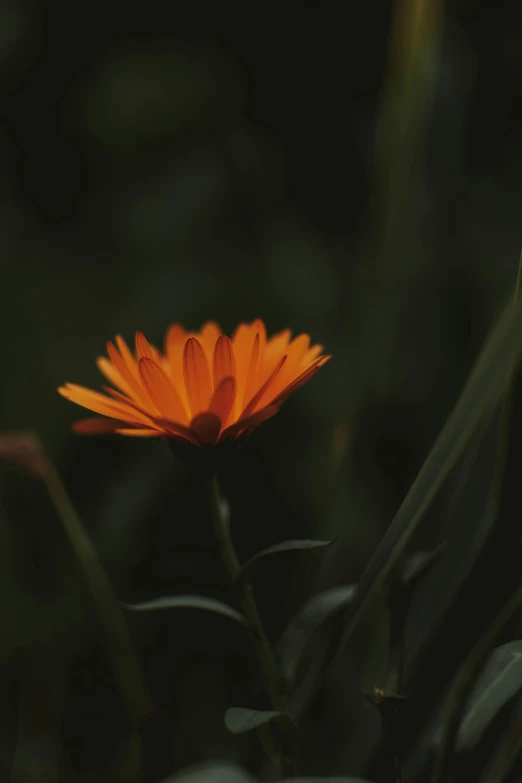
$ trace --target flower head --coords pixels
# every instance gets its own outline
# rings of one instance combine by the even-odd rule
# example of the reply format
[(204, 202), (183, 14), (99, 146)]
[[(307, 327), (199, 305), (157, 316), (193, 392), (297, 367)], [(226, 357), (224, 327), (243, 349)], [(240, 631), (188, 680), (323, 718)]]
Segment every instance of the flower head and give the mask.
[(288, 396), (311, 377), (330, 357), (321, 354), (322, 345), (310, 346), (309, 336), (303, 333), (292, 340), (290, 331), (286, 330), (267, 339), (264, 323), (259, 319), (250, 324), (240, 323), (231, 339), (222, 333), (217, 324), (208, 321), (198, 333), (189, 333), (176, 323), (167, 331), (163, 353), (149, 343), (141, 332), (137, 332), (134, 355), (121, 337), (107, 344), (108, 358), (100, 357), (97, 362), (100, 370), (114, 387), (104, 385), (105, 395), (68, 382), (57, 390), (63, 397), (107, 418), (90, 418), (75, 423), (74, 430), (79, 433), (94, 434), (115, 432), (124, 435), (157, 437), (201, 446), (238, 438), (275, 414)]

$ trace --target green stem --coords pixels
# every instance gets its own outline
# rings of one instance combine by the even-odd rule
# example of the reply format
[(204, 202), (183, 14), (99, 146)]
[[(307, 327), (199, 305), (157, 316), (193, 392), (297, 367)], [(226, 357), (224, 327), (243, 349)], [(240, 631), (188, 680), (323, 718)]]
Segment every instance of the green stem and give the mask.
[[(287, 702), (283, 679), (278, 667), (255, 600), (251, 583), (246, 578), (239, 578), (241, 567), (230, 534), (228, 517), (221, 500), (217, 475), (213, 473), (205, 478), (207, 492), (214, 531), (220, 555), (233, 583), (237, 588), (239, 595), (239, 600), (248, 622), (249, 631), (268, 692), (272, 709), (285, 713)], [(285, 764), (284, 755), (279, 748), (276, 752), (280, 763)], [(295, 749), (293, 737), (289, 737), (290, 745)], [(278, 745), (276, 738), (272, 735), (272, 739)]]
[(522, 754), (522, 735), (515, 743), (507, 755), (503, 767), (496, 778), (494, 783), (507, 783), (514, 769)]
[(388, 720), (383, 718), (382, 722), (383, 728), (383, 738), (386, 757), (387, 770), (386, 775), (386, 779), (387, 783), (402, 783), (402, 772), (400, 759), (397, 753), (396, 744), (394, 736), (394, 732)]
[(405, 636), (404, 631), (410, 602), (408, 597), (401, 591), (402, 594), (390, 597), (389, 603), (390, 619), (388, 669), (385, 690), (397, 694), (402, 694), (404, 672), (405, 642)]
[(138, 659), (135, 653), (127, 624), (112, 590), (111, 584), (88, 536), (84, 530), (53, 464), (47, 458), (41, 472), (48, 492), (60, 518), (67, 537), (81, 567), (90, 592), (94, 600), (106, 633), (109, 651), (116, 679), (127, 707), (134, 731), (138, 729), (143, 719), (153, 711), (153, 706)]
[(378, 705), (381, 716), (384, 748), (386, 760), (386, 783), (401, 783), (402, 779), (401, 758), (400, 750), (402, 714), (402, 689), (404, 670), (404, 630), (410, 602), (409, 597), (400, 586), (394, 586), (389, 597), (390, 625), (389, 640), (388, 669), (383, 701)]

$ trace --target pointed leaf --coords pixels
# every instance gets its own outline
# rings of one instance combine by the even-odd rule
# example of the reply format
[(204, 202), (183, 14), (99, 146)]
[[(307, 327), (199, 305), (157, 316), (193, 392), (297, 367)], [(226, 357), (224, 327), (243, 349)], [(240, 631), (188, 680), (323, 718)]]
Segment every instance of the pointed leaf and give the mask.
[(124, 604), (125, 608), (135, 611), (149, 611), (175, 609), (185, 608), (190, 609), (198, 609), (217, 613), (239, 622), (245, 626), (247, 623), (246, 618), (237, 611), (223, 602), (212, 598), (195, 595), (178, 595), (161, 597), (153, 600), (136, 604)]
[(433, 550), (429, 552), (424, 551), (416, 553), (409, 558), (405, 564), (402, 571), (402, 584), (413, 588), (423, 577), (427, 575), (440, 559), (447, 545), (446, 540)]
[(356, 585), (341, 585), (327, 590), (315, 595), (304, 605), (290, 622), (279, 642), (278, 647), (282, 667), (286, 677), (291, 680), (294, 678), (299, 661), (310, 637), (320, 624), (330, 618), (337, 612), (345, 608), (353, 601), (356, 591)]
[(226, 710), (224, 719), (226, 726), (231, 733), (238, 734), (250, 731), (270, 722), (277, 718), (285, 717), (280, 711), (263, 711), (245, 708), (235, 707), (231, 707)]
[(238, 580), (250, 577), (256, 569), (258, 564), (261, 559), (269, 555), (291, 551), (308, 550), (330, 546), (334, 540), (320, 540), (296, 539), (284, 541), (269, 547), (257, 553), (244, 563), (237, 577)]
[(522, 306), (519, 301), (514, 308), (510, 302), (486, 343), (470, 375), (462, 393), (411, 488), (360, 580), (357, 595), (351, 608), (349, 620), (339, 651), (339, 655), (357, 626), (375, 593), (380, 589), (403, 552), (424, 514), (431, 504), (447, 476), (456, 463), (483, 417), (490, 414), (499, 402), (519, 359), (522, 348)]
[(508, 425), (508, 408), (504, 404), (501, 410), (477, 430), (453, 478), (451, 490), (448, 494), (445, 527), (452, 533), (441, 559), (417, 585), (408, 620), (410, 630), (408, 686), (412, 692), (422, 688), (424, 693), (430, 693), (430, 698), (435, 698), (452, 672), (451, 661), (457, 660), (450, 654), (445, 666), (441, 667), (431, 687), (426, 688), (426, 679), (432, 670), (433, 656), (443, 655), (447, 641), (440, 635), (441, 625), (461, 590), (472, 576), (475, 563), (484, 550), (498, 515), (501, 500), (506, 456), (505, 433)]
[[(487, 726), (504, 705), (508, 701), (522, 688), (522, 641), (518, 640), (503, 645), (494, 650), (476, 683), (459, 729), (457, 747), (459, 751), (469, 750), (476, 745)], [(438, 746), (443, 731), (439, 728), (434, 737), (433, 743)]]

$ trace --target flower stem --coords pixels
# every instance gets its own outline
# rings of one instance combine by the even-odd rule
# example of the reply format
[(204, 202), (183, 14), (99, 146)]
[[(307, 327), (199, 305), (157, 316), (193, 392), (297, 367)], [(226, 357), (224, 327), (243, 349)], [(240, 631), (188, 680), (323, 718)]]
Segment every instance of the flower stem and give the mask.
[(119, 607), (106, 573), (88, 536), (85, 532), (54, 466), (49, 459), (45, 459), (41, 473), (48, 492), (61, 520), (65, 532), (83, 573), (106, 633), (108, 648), (116, 678), (130, 717), (134, 732), (138, 730), (143, 720), (152, 713), (153, 707), (140, 665), (134, 650), (127, 623)]
[[(239, 595), (239, 600), (248, 623), (248, 628), (268, 692), (272, 709), (284, 713), (286, 709), (286, 695), (283, 678), (279, 670), (254, 597), (251, 583), (246, 578), (238, 578), (241, 568), (230, 534), (228, 515), (220, 495), (218, 476), (214, 473), (205, 478), (214, 531), (220, 555), (232, 581), (236, 585)], [(286, 766), (286, 761), (279, 747), (276, 752), (281, 765)], [(272, 736), (272, 749), (279, 744), (276, 737)], [(290, 746), (295, 750), (296, 746), (293, 737), (289, 737)]]

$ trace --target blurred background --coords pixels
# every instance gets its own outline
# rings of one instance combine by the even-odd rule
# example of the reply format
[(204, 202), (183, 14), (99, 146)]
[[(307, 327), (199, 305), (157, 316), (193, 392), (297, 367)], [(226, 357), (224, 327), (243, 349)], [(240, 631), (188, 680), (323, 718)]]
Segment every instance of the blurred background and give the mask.
[[(157, 345), (172, 321), (193, 329), (213, 318), (230, 334), (240, 320), (265, 319), (269, 333), (288, 327), (324, 344), (333, 359), (251, 438), (222, 479), (231, 504), (234, 539), (242, 559), (282, 539), (338, 536), (334, 546), (309, 555), (285, 554), (258, 571), (255, 590), (271, 637), (276, 641), (290, 616), (313, 591), (356, 581), (420, 468), (455, 401), (486, 336), (514, 289), (521, 239), (522, 121), (522, 9), (518, 0), (436, 2), (314, 3), (300, 8), (196, 3), (143, 5), (2, 0), (0, 11), (2, 102), (0, 130), (1, 351), (0, 428), (36, 431), (55, 463), (121, 601), (133, 602), (175, 593), (199, 593), (234, 602), (216, 555), (198, 477), (157, 441), (75, 437), (69, 425), (85, 414), (55, 393), (64, 380), (101, 389), (95, 359), (118, 332), (130, 342), (138, 329)], [(13, 783), (127, 781), (129, 723), (111, 669), (97, 615), (55, 511), (39, 481), (8, 466), (0, 467), (2, 638), (0, 767)], [(255, 736), (232, 737), (222, 723), (227, 705), (261, 706), (252, 654), (240, 626), (210, 614), (182, 611), (128, 617), (156, 709), (145, 743), (145, 781), (154, 781), (204, 759), (227, 758), (257, 770), (259, 752)], [(378, 605), (349, 650), (342, 670), (333, 672), (309, 706), (302, 725), (315, 741), (306, 745), (307, 774), (372, 774), (379, 734), (378, 716), (360, 693), (383, 677), (385, 624)], [(419, 656), (412, 678), (442, 689), (473, 637), (473, 602), (467, 602), (467, 627), (457, 620), (444, 629), (455, 641), (446, 670), (435, 650)], [(437, 574), (412, 622), (415, 650), (426, 638), (426, 615), (435, 619), (461, 595), (460, 575), (448, 565)], [(451, 481), (419, 533), (415, 546), (429, 549), (448, 537), (456, 518), (439, 512), (451, 504)], [(462, 553), (474, 524), (471, 516), (466, 531), (454, 546)]]

